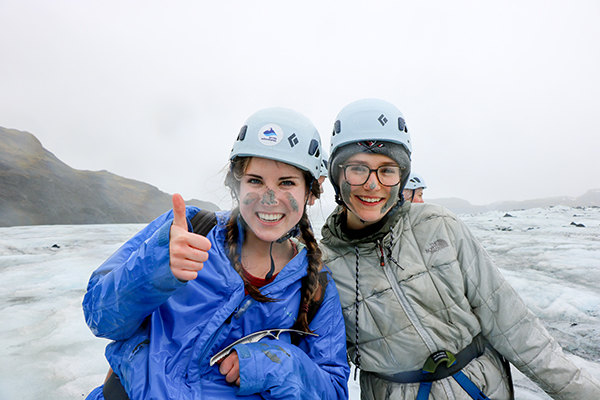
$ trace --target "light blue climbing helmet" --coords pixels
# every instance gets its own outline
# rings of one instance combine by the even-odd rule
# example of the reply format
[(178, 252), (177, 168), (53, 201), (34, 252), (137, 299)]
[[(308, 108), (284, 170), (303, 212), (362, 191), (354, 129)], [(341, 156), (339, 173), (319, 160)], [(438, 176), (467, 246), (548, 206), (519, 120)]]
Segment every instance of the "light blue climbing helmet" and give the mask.
[(367, 141), (380, 141), (396, 143), (405, 147), (410, 157), (412, 150), (412, 145), (409, 131), (402, 113), (397, 107), (386, 101), (378, 99), (362, 99), (353, 102), (344, 107), (337, 116), (332, 134), (330, 154), (332, 159), (337, 149), (349, 143)]
[(316, 128), (308, 118), (294, 110), (283, 108), (268, 108), (256, 112), (248, 118), (241, 129), (230, 153), (230, 160), (239, 157), (260, 157), (286, 163), (307, 171), (317, 180), (321, 175), (322, 149), (320, 136)]
[[(403, 167), (405, 172), (402, 177), (400, 188), (404, 187), (410, 171), (410, 162), (402, 164), (401, 153), (406, 152), (410, 161), (412, 150), (410, 134), (403, 115), (397, 107), (386, 101), (378, 99), (361, 99), (348, 104), (339, 112), (335, 121), (331, 139), (331, 148), (329, 160), (328, 177), (335, 190), (337, 204), (343, 204), (338, 180), (341, 172), (341, 162), (359, 151), (359, 148), (366, 149), (371, 153), (386, 155)], [(356, 143), (360, 146), (351, 146)]]
[(329, 158), (327, 153), (323, 148), (322, 151), (322, 159), (320, 169), (320, 177), (324, 177), (327, 178), (328, 174), (328, 160)]
[(419, 188), (427, 189), (425, 188), (427, 188), (426, 184), (424, 180), (420, 175), (413, 172), (411, 172), (407, 183), (404, 188), (404, 189), (415, 190)]

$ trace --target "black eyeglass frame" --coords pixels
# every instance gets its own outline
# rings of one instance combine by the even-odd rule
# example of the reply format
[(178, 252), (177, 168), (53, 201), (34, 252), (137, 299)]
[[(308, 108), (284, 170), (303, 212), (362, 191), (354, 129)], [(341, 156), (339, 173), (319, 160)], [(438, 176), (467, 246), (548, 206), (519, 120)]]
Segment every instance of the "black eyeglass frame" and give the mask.
[[(397, 165), (382, 165), (375, 169), (372, 169), (367, 166), (363, 164), (348, 164), (344, 165), (339, 163), (339, 167), (343, 169), (345, 181), (351, 186), (361, 186), (367, 183), (372, 173), (375, 172), (375, 175), (378, 181), (382, 186), (389, 187), (393, 187), (399, 185), (402, 179), (402, 175), (404, 168)], [(360, 184), (353, 184), (348, 181), (346, 174), (346, 169), (351, 166), (360, 166), (365, 168), (369, 170), (369, 171), (364, 182)], [(379, 175), (379, 170), (382, 168), (390, 168), (390, 167), (399, 169), (399, 177), (398, 182), (392, 185), (383, 184)]]

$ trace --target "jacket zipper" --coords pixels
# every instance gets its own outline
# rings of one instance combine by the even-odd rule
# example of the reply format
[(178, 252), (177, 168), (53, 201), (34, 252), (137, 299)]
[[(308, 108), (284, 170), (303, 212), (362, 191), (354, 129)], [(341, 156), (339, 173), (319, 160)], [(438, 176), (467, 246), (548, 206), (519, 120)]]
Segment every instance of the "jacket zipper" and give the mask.
[[(223, 330), (231, 321), (233, 317), (239, 310), (240, 306), (239, 306), (235, 309), (218, 329), (211, 336), (209, 340), (205, 346), (198, 360), (198, 365), (200, 369), (200, 363), (206, 358), (208, 353)], [(290, 277), (294, 277), (298, 274), (301, 274), (303, 270), (300, 268), (292, 274), (284, 279), (289, 279)], [(241, 305), (246, 303), (250, 297), (249, 295), (246, 295), (240, 304)], [(263, 287), (264, 288), (274, 285), (274, 281)]]
[(225, 327), (227, 325), (230, 323), (235, 311), (229, 315), (229, 317), (220, 326), (211, 336), (198, 360), (198, 366), (200, 369), (200, 364), (207, 356), (208, 351), (212, 348), (217, 338), (218, 338)]
[(379, 247), (380, 259), (380, 266), (383, 267), (385, 266), (384, 251), (383, 246), (381, 240), (378, 240), (377, 243), (378, 249)]

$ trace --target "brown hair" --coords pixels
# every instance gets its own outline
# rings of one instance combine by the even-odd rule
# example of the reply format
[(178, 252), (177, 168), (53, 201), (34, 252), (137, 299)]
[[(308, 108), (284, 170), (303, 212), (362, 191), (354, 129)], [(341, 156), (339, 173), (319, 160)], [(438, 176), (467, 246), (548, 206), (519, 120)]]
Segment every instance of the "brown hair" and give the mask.
[[(306, 245), (308, 262), (307, 275), (302, 281), (301, 296), (301, 301), (298, 314), (294, 328), (306, 332), (311, 332), (308, 326), (308, 309), (314, 298), (318, 285), (318, 274), (322, 267), (322, 254), (311, 227), (306, 210), (306, 200), (302, 216), (298, 224), (300, 229), (302, 242)], [(278, 301), (261, 293), (259, 289), (244, 278), (238, 248), (238, 239), (240, 234), (237, 221), (240, 213), (238, 204), (232, 211), (227, 226), (226, 240), (229, 251), (229, 258), (233, 267), (237, 271), (244, 281), (245, 288), (253, 299), (260, 302), (271, 302)], [(230, 162), (230, 167), (225, 179), (225, 185), (229, 187), (236, 202), (240, 186), (240, 182), (251, 161), (252, 157), (237, 157)], [(308, 189), (307, 196), (311, 194), (316, 198), (320, 198), (320, 186), (317, 180), (307, 171), (301, 170), (303, 174)]]

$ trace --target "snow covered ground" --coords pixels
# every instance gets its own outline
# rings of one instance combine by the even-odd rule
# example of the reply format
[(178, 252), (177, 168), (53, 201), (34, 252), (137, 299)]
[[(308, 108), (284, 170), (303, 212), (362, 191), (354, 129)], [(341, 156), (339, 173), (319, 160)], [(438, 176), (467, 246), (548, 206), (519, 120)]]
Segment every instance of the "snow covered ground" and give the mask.
[[(143, 225), (130, 224), (126, 225), (45, 226), (0, 228), (0, 400), (26, 399), (82, 399), (93, 388), (102, 382), (108, 367), (103, 355), (107, 341), (95, 338), (84, 323), (81, 304), (89, 275), (123, 242), (140, 229)], [(497, 212), (461, 216), (496, 261), (505, 276), (578, 364), (586, 367), (593, 376), (600, 377), (600, 208), (584, 208), (555, 207), (509, 212), (510, 216)], [(517, 398), (523, 400), (549, 399), (538, 388), (516, 371)], [(351, 399), (359, 399), (358, 383), (350, 380)]]

